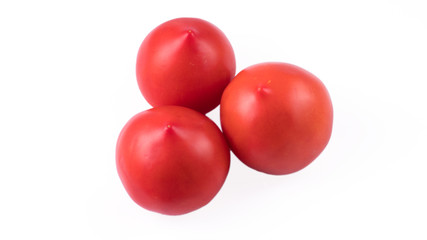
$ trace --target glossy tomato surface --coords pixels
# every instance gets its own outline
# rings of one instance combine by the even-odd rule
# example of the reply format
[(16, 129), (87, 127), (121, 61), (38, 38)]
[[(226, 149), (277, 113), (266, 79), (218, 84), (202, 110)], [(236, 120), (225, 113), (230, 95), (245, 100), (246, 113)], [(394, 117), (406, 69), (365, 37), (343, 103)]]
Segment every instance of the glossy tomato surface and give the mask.
[(234, 53), (230, 43), (222, 31), (212, 24), (204, 20), (195, 18), (179, 18), (171, 20), (160, 25), (150, 32), (141, 45), (137, 57), (136, 74), (139, 87), (146, 100), (154, 107), (164, 105), (176, 105), (188, 107), (203, 113), (207, 113), (216, 107), (220, 102), (222, 92), (235, 74), (236, 65)]
[(333, 109), (329, 94), (322, 82), (315, 76), (303, 69), (293, 65), (284, 63), (262, 63), (247, 68), (242, 71), (233, 79), (224, 92), (221, 102), (220, 109), (222, 129), (232, 150), (241, 161), (253, 169), (263, 172), (277, 175), (293, 173), (307, 166), (321, 153), (326, 146), (331, 136), (333, 117)]
[(212, 121), (200, 113), (187, 108), (176, 106), (163, 106), (139, 113), (129, 120), (120, 133), (117, 144), (116, 153), (116, 165), (121, 180), (127, 192), (134, 201), (145, 209), (168, 215), (178, 215), (187, 213), (206, 205), (215, 196), (222, 186), (228, 173), (230, 162), (230, 152), (222, 133)]

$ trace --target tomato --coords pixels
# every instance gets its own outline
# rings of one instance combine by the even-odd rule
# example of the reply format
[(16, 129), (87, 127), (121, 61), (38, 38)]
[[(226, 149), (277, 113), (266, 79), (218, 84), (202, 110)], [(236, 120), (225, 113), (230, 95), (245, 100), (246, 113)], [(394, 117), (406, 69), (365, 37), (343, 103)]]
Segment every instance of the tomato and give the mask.
[(116, 153), (116, 163), (119, 176), (127, 192), (134, 201), (145, 209), (168, 215), (178, 215), (187, 213), (206, 205), (218, 192), (222, 186), (228, 173), (230, 162), (230, 151), (223, 135), (215, 123), (202, 114), (188, 108), (176, 106), (162, 106), (139, 113), (129, 120), (120, 133), (117, 144)]
[(220, 115), (222, 128), (231, 149), (240, 160), (248, 166), (256, 170), (270, 174), (279, 175), (293, 173), (307, 166), (321, 153), (326, 146), (331, 136), (333, 117), (333, 109), (329, 94), (322, 82), (315, 76), (303, 69), (293, 65), (284, 63), (262, 63), (244, 69), (234, 78), (225, 90), (222, 97), (220, 108)]
[(139, 88), (145, 98), (153, 107), (165, 105), (176, 105), (188, 107), (203, 113), (207, 113), (219, 105), (223, 91), (234, 76), (236, 67), (234, 52), (230, 43), (222, 31), (211, 23), (197, 18), (179, 18), (171, 20), (160, 25), (150, 32), (141, 45), (137, 56), (136, 73)]

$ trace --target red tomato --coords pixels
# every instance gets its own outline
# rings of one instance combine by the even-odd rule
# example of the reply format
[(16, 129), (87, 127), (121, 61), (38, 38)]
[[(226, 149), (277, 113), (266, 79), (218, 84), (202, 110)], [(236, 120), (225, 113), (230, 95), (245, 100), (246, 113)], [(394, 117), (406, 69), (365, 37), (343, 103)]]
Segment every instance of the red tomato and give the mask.
[(307, 166), (321, 153), (326, 146), (331, 136), (333, 117), (333, 109), (328, 91), (320, 80), (310, 73), (294, 65), (283, 63), (264, 63), (249, 67), (240, 72), (231, 82), (225, 90), (221, 100), (220, 111), (222, 128), (232, 150), (241, 161), (250, 167), (261, 172), (278, 175), (295, 172)]
[(222, 133), (212, 121), (200, 113), (187, 108), (176, 106), (163, 106), (139, 113), (129, 120), (122, 130), (118, 139), (116, 151), (116, 161), (118, 173), (125, 188), (132, 199), (138, 204), (146, 209), (168, 215), (176, 215), (188, 213), (205, 205), (215, 196), (222, 186), (228, 173), (230, 162), (230, 152)]
[(156, 28), (145, 38), (140, 47), (137, 58), (136, 73), (139, 87), (146, 100), (154, 107), (164, 105), (176, 105), (188, 107), (203, 113), (207, 113), (216, 107), (220, 102), (222, 92), (234, 76), (236, 66), (234, 53), (231, 45), (222, 31), (209, 22), (195, 18), (177, 18), (164, 23)]

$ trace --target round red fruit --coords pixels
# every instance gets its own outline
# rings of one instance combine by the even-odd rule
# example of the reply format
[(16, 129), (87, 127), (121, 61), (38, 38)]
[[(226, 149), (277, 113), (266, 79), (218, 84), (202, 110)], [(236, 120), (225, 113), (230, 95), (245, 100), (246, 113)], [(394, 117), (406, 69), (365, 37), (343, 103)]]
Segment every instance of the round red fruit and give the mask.
[(179, 215), (193, 211), (205, 205), (212, 200), (222, 186), (228, 173), (230, 162), (230, 152), (223, 135), (215, 123), (202, 114), (187, 108), (176, 106), (163, 106), (139, 113), (129, 120), (120, 133), (117, 144), (116, 153), (116, 165), (121, 180), (130, 197), (138, 204), (144, 208), (156, 212), (169, 215)]
[(137, 57), (136, 74), (139, 87), (144, 97), (153, 107), (165, 105), (178, 105), (194, 109), (202, 113), (206, 113), (218, 106), (223, 91), (235, 74), (236, 65), (234, 53), (230, 43), (222, 31), (212, 24), (204, 20), (195, 18), (177, 18), (164, 23), (152, 30), (141, 44)]
[(331, 136), (333, 117), (333, 110), (331, 100), (327, 90), (321, 81), (312, 74), (301, 68), (290, 64), (282, 63), (262, 63), (247, 68), (240, 72), (231, 82), (225, 90), (223, 94), (220, 107), (221, 121), (222, 128), (231, 149), (239, 159), (249, 167), (262, 172), (278, 175), (293, 173), (307, 166), (324, 150)]

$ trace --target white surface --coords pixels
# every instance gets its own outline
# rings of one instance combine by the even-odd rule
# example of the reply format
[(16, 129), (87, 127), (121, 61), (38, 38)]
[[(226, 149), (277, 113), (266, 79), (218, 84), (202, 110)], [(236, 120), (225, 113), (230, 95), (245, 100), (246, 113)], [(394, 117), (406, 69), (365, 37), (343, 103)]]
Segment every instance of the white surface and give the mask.
[[(425, 1), (280, 1), (238, 2), (168, 1), (70, 1), (0, 1), (0, 239), (391, 239), (427, 239), (427, 173), (426, 139), (427, 19)], [(259, 173), (244, 166), (233, 156), (229, 176), (223, 188), (214, 200), (204, 208), (184, 216), (170, 217), (146, 211), (132, 202), (121, 185), (115, 169), (115, 143), (120, 129), (131, 116), (149, 107), (138, 91), (134, 71), (135, 59), (139, 45), (150, 30), (166, 20), (184, 16), (203, 18), (217, 25), (227, 35), (235, 50), (238, 71), (252, 64), (267, 61), (283, 61), (301, 66), (319, 77), (329, 89), (334, 104), (335, 118), (332, 139), (323, 154), (306, 169), (292, 175), (276, 177)], [(208, 115), (219, 123), (218, 108)]]

